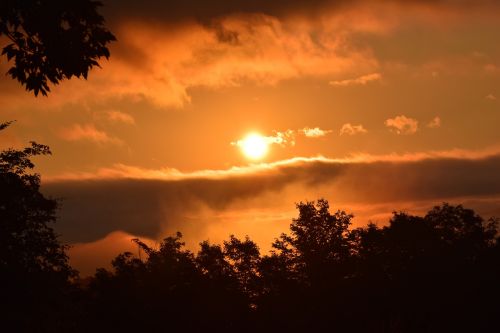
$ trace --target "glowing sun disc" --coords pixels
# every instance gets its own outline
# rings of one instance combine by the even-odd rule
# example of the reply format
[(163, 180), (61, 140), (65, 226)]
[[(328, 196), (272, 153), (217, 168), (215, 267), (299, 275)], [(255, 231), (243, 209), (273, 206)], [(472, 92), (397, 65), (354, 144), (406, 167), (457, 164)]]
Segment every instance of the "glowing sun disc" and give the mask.
[(265, 137), (255, 133), (252, 133), (245, 137), (245, 138), (241, 143), (241, 148), (245, 156), (252, 159), (259, 159), (266, 155), (268, 148), (268, 143)]

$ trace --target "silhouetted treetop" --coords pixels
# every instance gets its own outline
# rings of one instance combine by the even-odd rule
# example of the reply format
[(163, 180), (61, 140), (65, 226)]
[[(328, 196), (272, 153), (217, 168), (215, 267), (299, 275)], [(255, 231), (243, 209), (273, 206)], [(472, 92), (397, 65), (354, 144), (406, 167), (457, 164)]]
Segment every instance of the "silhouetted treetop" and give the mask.
[(33, 91), (36, 97), (40, 91), (44, 96), (50, 91), (49, 83), (57, 84), (64, 79), (69, 79), (74, 76), (87, 78), (88, 72), (93, 66), (99, 66), (98, 61), (101, 57), (109, 58), (108, 44), (115, 39), (114, 35), (104, 27), (104, 19), (96, 10), (102, 5), (99, 1), (85, 0), (1, 0), (0, 5), (0, 37), (5, 36), (8, 41), (7, 45), (3, 47), (2, 54), (6, 56), (8, 61), (13, 60), (13, 65), (6, 73), (25, 86), (27, 91)]
[(439, 233), (441, 239), (449, 244), (458, 243), (468, 244), (472, 246), (483, 247), (492, 242), (496, 237), (498, 220), (491, 218), (486, 221), (471, 209), (466, 209), (461, 205), (453, 206), (445, 203), (441, 206), (436, 206), (425, 215), (424, 220)]
[(205, 242), (200, 243), (200, 249), (197, 254), (196, 258), (196, 262), (202, 273), (207, 277), (212, 280), (220, 280), (230, 275), (231, 271), (231, 265), (226, 261), (225, 256), (223, 250), (221, 246), (217, 244), (214, 245), (209, 243), (208, 241), (203, 241)]
[(296, 205), (299, 212), (299, 217), (293, 220), (290, 226), (291, 235), (283, 234), (274, 242), (273, 247), (277, 253), (286, 258), (290, 264), (297, 266), (295, 269), (303, 268), (311, 274), (316, 274), (322, 265), (340, 261), (347, 259), (351, 253), (350, 244), (350, 232), (349, 227), (353, 216), (343, 211), (338, 211), (330, 214), (328, 200), (320, 199), (316, 202), (301, 202)]
[[(59, 244), (57, 237), (48, 223), (55, 221), (56, 217), (57, 201), (47, 198), (39, 191), (40, 185), (40, 176), (29, 172), (34, 166), (31, 158), (38, 155), (46, 155), (51, 153), (47, 146), (31, 142), (31, 146), (22, 150), (8, 149), (0, 152), (0, 262), (1, 266), (5, 265), (10, 267), (17, 266), (21, 269), (32, 271), (54, 270), (60, 272), (64, 271), (69, 274), (70, 270), (65, 252), (65, 247)], [(9, 123), (5, 123), (2, 127), (6, 128)]]

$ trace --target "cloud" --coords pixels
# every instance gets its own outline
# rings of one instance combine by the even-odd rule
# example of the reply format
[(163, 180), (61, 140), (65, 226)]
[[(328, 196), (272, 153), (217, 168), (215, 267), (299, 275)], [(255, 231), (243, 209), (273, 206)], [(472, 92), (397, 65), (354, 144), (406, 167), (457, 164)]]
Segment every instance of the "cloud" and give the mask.
[(492, 94), (488, 94), (485, 98), (489, 100), (493, 101), (497, 100), (497, 97), (496, 96)]
[(57, 176), (48, 177), (44, 177), (44, 181), (53, 182), (110, 180), (121, 179), (152, 180), (162, 180), (175, 181), (179, 180), (207, 178), (212, 179), (223, 179), (228, 177), (264, 174), (269, 171), (287, 167), (291, 165), (300, 165), (310, 163), (333, 163), (341, 164), (374, 163), (384, 162), (393, 163), (418, 162), (427, 160), (444, 159), (477, 160), (490, 158), (500, 154), (500, 146), (494, 146), (481, 150), (471, 150), (457, 149), (419, 152), (400, 154), (395, 153), (378, 155), (359, 152), (350, 154), (342, 158), (329, 158), (321, 156), (313, 157), (296, 157), (289, 159), (272, 162), (253, 164), (245, 166), (236, 166), (226, 169), (206, 169), (189, 172), (183, 172), (175, 168), (147, 169), (118, 163), (108, 168), (101, 168), (94, 172), (81, 172), (61, 174)]
[(367, 131), (361, 124), (357, 125), (353, 125), (349, 123), (347, 123), (343, 125), (340, 130), (340, 135), (345, 135), (343, 134), (349, 135), (353, 135), (361, 133), (367, 133)]
[(106, 132), (96, 129), (93, 124), (86, 124), (82, 125), (78, 124), (75, 124), (69, 127), (61, 129), (59, 132), (60, 137), (65, 140), (70, 141), (90, 141), (95, 143), (104, 144), (108, 143), (113, 144), (118, 144), (118, 145), (123, 143), (120, 139), (109, 136)]
[[(45, 180), (42, 190), (53, 197), (62, 199), (61, 218), (57, 225), (57, 230), (68, 242), (85, 242), (97, 240), (116, 230), (121, 230), (130, 234), (155, 238), (176, 230), (184, 231), (194, 237), (206, 237), (207, 230), (219, 226), (228, 235), (235, 220), (227, 216), (254, 209), (262, 213), (263, 220), (270, 210), (275, 213), (290, 209), (294, 202), (324, 196), (338, 203), (365, 205), (407, 201), (430, 200), (440, 201), (456, 198), (474, 198), (500, 196), (500, 155), (498, 150), (494, 152), (469, 153), (465, 151), (437, 152), (408, 155), (371, 156), (362, 154), (344, 159), (331, 159), (323, 157), (294, 159), (223, 170), (207, 170), (184, 174), (176, 169), (146, 170), (134, 167), (118, 166), (114, 173), (109, 171), (81, 177), (75, 174), (73, 178)], [(241, 220), (243, 225), (259, 212), (244, 214)], [(225, 227), (220, 226), (223, 220)]]
[[(121, 44), (110, 64), (110, 72), (105, 81), (113, 79), (112, 87), (116, 87), (116, 93), (146, 97), (155, 104), (161, 106), (182, 106), (190, 101), (189, 88), (198, 87), (208, 87), (215, 88), (239, 86), (249, 81), (261, 85), (274, 85), (282, 81), (306, 76), (319, 77), (330, 75), (348, 74), (378, 68), (378, 63), (368, 48), (352, 46), (339, 30), (347, 29), (332, 23), (300, 21), (296, 22), (262, 14), (255, 13), (234, 15), (221, 18), (209, 25), (193, 23), (168, 28), (169, 33), (162, 37), (157, 27), (142, 23), (124, 23), (120, 28)], [(145, 59), (130, 58), (130, 50), (137, 50)], [(140, 53), (146, 42), (148, 46), (148, 52)], [(141, 77), (140, 81), (132, 80), (124, 80), (124, 77), (133, 78)], [(352, 31), (365, 28), (351, 26)]]
[(387, 119), (384, 124), (392, 131), (398, 134), (403, 134), (408, 135), (416, 133), (418, 129), (418, 121), (412, 118), (409, 118), (403, 115), (401, 115), (394, 118)]
[(427, 125), (428, 128), (439, 128), (441, 125), (441, 121), (440, 117), (437, 116), (433, 118)]
[[(351, 78), (331, 84), (364, 84), (380, 79), (381, 65), (396, 62), (404, 64), (413, 60), (415, 52), (405, 52), (409, 47), (399, 47), (398, 38), (410, 25), (432, 31), (456, 23), (471, 26), (484, 17), (497, 22), (499, 5), (494, 1), (399, 1), (395, 0), (377, 1), (370, 0), (254, 1), (218, 1), (209, 5), (201, 0), (189, 0), (185, 2), (147, 0), (143, 2), (108, 0), (102, 10), (111, 29), (119, 40), (112, 44), (110, 61), (101, 61), (102, 69), (92, 70), (88, 80), (71, 80), (53, 88), (50, 98), (43, 101), (29, 98), (16, 81), (6, 79), (0, 82), (0, 94), (9, 98), (0, 99), (0, 106), (20, 108), (36, 105), (54, 107), (91, 100), (101, 103), (126, 99), (132, 101), (146, 101), (164, 109), (182, 107), (191, 102), (193, 88), (207, 87), (216, 89), (254, 83), (260, 85), (275, 85), (285, 80), (317, 78), (323, 80), (340, 77)], [(4, 74), (8, 66), (0, 62), (0, 68)], [(457, 72), (457, 66), (447, 64), (451, 71)], [(402, 60), (398, 55), (412, 54)], [(393, 46), (380, 48), (380, 44)]]
[(388, 8), (393, 7), (400, 7), (407, 10), (419, 9), (427, 14), (435, 11), (439, 13), (443, 12), (458, 11), (467, 13), (477, 9), (493, 10), (498, 7), (493, 0), (460, 1), (438, 0), (434, 1), (416, 0), (405, 1), (397, 0), (384, 0), (380, 1), (364, 0), (349, 1), (345, 0), (306, 0), (275, 1), (259, 0), (249, 1), (245, 0), (221, 1), (214, 3), (208, 3), (203, 0), (167, 1), (144, 0), (139, 3), (132, 0), (107, 0), (103, 9), (106, 18), (114, 23), (121, 20), (130, 19), (164, 22), (177, 22), (189, 19), (195, 19), (201, 22), (209, 22), (218, 17), (231, 15), (237, 13), (261, 13), (278, 17), (295, 16), (299, 14), (314, 17), (321, 16), (325, 11), (332, 12), (346, 11), (355, 7), (364, 8), (377, 5)]
[[(263, 136), (264, 140), (270, 145), (275, 144), (284, 147), (291, 146), (295, 146), (297, 136), (302, 135), (309, 138), (317, 138), (322, 137), (333, 131), (329, 130), (324, 130), (318, 127), (313, 128), (305, 127), (306, 128), (296, 130), (288, 129), (284, 131), (280, 131), (274, 130), (271, 135)], [(242, 147), (244, 145), (245, 137), (236, 141), (231, 142), (230, 144), (238, 147)]]
[[(286, 1), (266, 1), (262, 0), (248, 1), (236, 0), (238, 1), (217, 1), (217, 3), (208, 3), (202, 0), (170, 1), (166, 1), (160, 2), (152, 0), (148, 0), (142, 1), (140, 5), (136, 2), (131, 0), (108, 0), (104, 8), (104, 12), (107, 18), (114, 21), (132, 18), (146, 20), (167, 21), (176, 22), (194, 18), (202, 22), (210, 22), (212, 19), (237, 13), (259, 13), (276, 16), (282, 16), (292, 12), (303, 12), (313, 8), (317, 10), (326, 7), (331, 7), (332, 0)], [(339, 1), (339, 3), (345, 3), (345, 1)]]
[(337, 81), (330, 81), (329, 84), (335, 86), (344, 86), (361, 85), (365, 85), (369, 83), (369, 82), (378, 81), (382, 78), (381, 74), (377, 73), (371, 73), (373, 74), (364, 75), (354, 79), (349, 79)]
[(114, 122), (120, 122), (133, 125), (134, 123), (135, 125), (135, 119), (130, 115), (129, 114), (114, 110), (112, 110), (107, 112), (108, 119)]
[(310, 128), (307, 127), (300, 130), (299, 131), (299, 132), (304, 134), (306, 137), (315, 138), (324, 136), (333, 131), (329, 130), (325, 130), (318, 128), (320, 127)]
[[(71, 266), (76, 268), (82, 277), (93, 275), (97, 267), (109, 267), (112, 260), (120, 253), (127, 251), (139, 256), (144, 256), (144, 253), (139, 250), (136, 244), (132, 242), (132, 239), (137, 238), (136, 236), (119, 231), (114, 231), (103, 238), (90, 243), (78, 243), (72, 244), (68, 251)], [(145, 242), (148, 245), (153, 247), (156, 245), (154, 241), (141, 236), (141, 241)]]
[[(284, 16), (280, 17), (257, 11), (229, 13), (208, 21), (189, 19), (170, 24), (165, 20), (156, 21), (146, 19), (147, 15), (135, 20), (133, 10), (114, 22), (113, 30), (120, 42), (111, 44), (111, 61), (101, 61), (101, 69), (93, 70), (87, 80), (71, 80), (52, 89), (51, 97), (44, 104), (58, 106), (92, 99), (97, 102), (105, 102), (127, 98), (133, 101), (145, 100), (160, 108), (181, 108), (191, 101), (190, 89), (200, 87), (219, 88), (240, 86), (249, 82), (259, 85), (275, 85), (285, 80), (307, 77), (323, 78), (342, 75), (356, 76), (363, 72), (376, 71), (380, 66), (369, 46), (352, 43), (348, 37), (353, 34), (364, 32), (378, 32), (384, 29), (384, 22), (378, 22), (374, 13), (357, 13), (352, 10), (341, 14), (327, 15), (319, 20)], [(177, 6), (171, 3), (159, 6), (165, 9), (162, 13), (170, 13), (168, 8)], [(25, 100), (21, 103), (35, 103), (34, 99)], [(141, 12), (142, 5), (135, 8)], [(14, 81), (11, 86), (18, 87)]]
[[(441, 28), (446, 18), (469, 23), (471, 6), (483, 15), (494, 12), (481, 0), (481, 5), (459, 4), (449, 1), (330, 1), (326, 0), (300, 1), (234, 1), (218, 1), (210, 6), (199, 0), (190, 0), (186, 4), (170, 1), (125, 2), (109, 0), (102, 10), (119, 42), (111, 44), (111, 61), (101, 61), (102, 68), (91, 71), (88, 81), (72, 80), (53, 88), (50, 98), (43, 101), (25, 98), (26, 94), (17, 83), (9, 80), (0, 82), (0, 93), (10, 97), (0, 101), (19, 108), (35, 104), (59, 107), (66, 104), (92, 100), (101, 103), (126, 99), (132, 101), (146, 101), (161, 109), (180, 108), (191, 102), (192, 90), (201, 87), (214, 88), (235, 87), (250, 83), (260, 85), (275, 85), (285, 80), (317, 78), (323, 80), (340, 77), (352, 78), (347, 80), (332, 81), (332, 85), (366, 84), (380, 79), (381, 64), (387, 61), (377, 50), (377, 44), (398, 35), (396, 29), (405, 28), (409, 21), (417, 25), (427, 27), (431, 24)], [(455, 71), (457, 66), (448, 66)]]
[[(290, 146), (294, 146), (296, 142), (295, 141), (295, 131), (291, 130), (287, 130), (285, 131), (273, 131), (273, 134), (268, 136), (262, 136), (259, 134), (268, 145), (272, 145), (274, 144), (278, 145), (282, 147)], [(231, 146), (232, 145), (239, 147), (245, 147), (245, 142), (247, 137), (235, 141), (231, 142)]]
[(500, 67), (494, 64), (485, 64), (483, 68), (487, 73), (492, 74), (496, 74), (500, 73)]
[(265, 137), (266, 141), (270, 144), (276, 144), (282, 146), (282, 147), (287, 146), (294, 146), (296, 142), (295, 139), (295, 131), (289, 129), (285, 131), (273, 131), (274, 135), (269, 136)]

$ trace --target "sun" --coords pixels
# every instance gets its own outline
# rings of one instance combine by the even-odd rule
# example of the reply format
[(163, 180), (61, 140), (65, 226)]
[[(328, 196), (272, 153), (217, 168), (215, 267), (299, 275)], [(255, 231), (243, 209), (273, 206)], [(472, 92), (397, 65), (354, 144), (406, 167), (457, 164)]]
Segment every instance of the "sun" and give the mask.
[(240, 146), (244, 155), (251, 159), (260, 159), (266, 155), (268, 151), (268, 143), (265, 137), (257, 133), (252, 133), (248, 135), (241, 141)]

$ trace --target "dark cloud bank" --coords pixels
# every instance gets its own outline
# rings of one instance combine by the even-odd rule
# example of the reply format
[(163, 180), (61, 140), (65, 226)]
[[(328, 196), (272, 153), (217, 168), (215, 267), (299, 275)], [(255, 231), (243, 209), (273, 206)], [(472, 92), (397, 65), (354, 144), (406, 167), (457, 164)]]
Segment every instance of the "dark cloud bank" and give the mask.
[(130, 0), (103, 0), (104, 7), (102, 11), (106, 18), (113, 24), (120, 21), (129, 19), (170, 23), (193, 19), (203, 22), (208, 22), (218, 18), (233, 14), (257, 13), (279, 17), (290, 15), (298, 15), (305, 16), (325, 13), (326, 9), (330, 11), (341, 10), (348, 7), (384, 4), (440, 6), (455, 8), (459, 7), (466, 9), (470, 7), (477, 7), (495, 5), (495, 0), (272, 0), (214, 0), (210, 1), (202, 0), (187, 0), (181, 1), (167, 0), (163, 1), (151, 0), (136, 1)]
[(245, 0), (215, 0), (211, 1), (201, 0), (188, 0), (180, 1), (168, 0), (164, 1), (148, 0), (139, 1), (127, 0), (105, 0), (103, 10), (104, 14), (112, 20), (128, 18), (145, 19), (163, 21), (176, 21), (188, 19), (197, 19), (201, 21), (205, 21), (224, 16), (237, 13), (259, 13), (276, 16), (279, 16), (295, 12), (307, 12), (316, 11), (326, 6), (340, 6), (350, 2), (346, 0), (276, 0), (272, 1), (266, 0), (255, 0), (251, 1)]
[[(227, 176), (219, 179), (199, 178), (176, 180), (147, 180), (127, 179), (48, 182), (43, 187), (43, 191), (53, 197), (63, 199), (57, 230), (67, 242), (87, 242), (101, 238), (114, 230), (122, 230), (132, 234), (154, 238), (166, 226), (172, 226), (182, 231), (189, 227), (189, 216), (195, 216), (201, 207), (207, 207), (215, 211), (224, 211), (234, 204), (243, 204), (247, 201), (272, 193), (279, 194), (287, 188), (307, 189), (309, 193), (317, 188), (328, 188), (333, 195), (328, 200), (364, 204), (395, 203), (429, 200), (438, 204), (444, 200), (467, 198), (496, 198), (500, 196), (500, 155), (475, 160), (459, 159), (431, 159), (409, 162), (338, 163), (319, 161), (305, 162), (278, 166), (268, 171), (252, 174)], [(487, 212), (498, 212), (498, 201), (493, 200), (489, 207), (485, 207)]]

